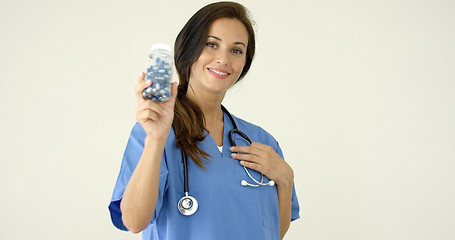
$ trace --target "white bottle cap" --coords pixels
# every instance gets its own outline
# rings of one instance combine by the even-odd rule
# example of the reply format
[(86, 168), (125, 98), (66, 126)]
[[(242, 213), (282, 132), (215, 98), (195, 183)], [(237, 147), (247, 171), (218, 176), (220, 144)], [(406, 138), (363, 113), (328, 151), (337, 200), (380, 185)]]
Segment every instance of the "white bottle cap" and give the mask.
[(166, 50), (170, 52), (172, 52), (172, 50), (170, 46), (166, 44), (162, 43), (155, 43), (157, 44), (153, 44), (151, 47), (151, 51), (153, 51), (157, 49), (162, 49)]

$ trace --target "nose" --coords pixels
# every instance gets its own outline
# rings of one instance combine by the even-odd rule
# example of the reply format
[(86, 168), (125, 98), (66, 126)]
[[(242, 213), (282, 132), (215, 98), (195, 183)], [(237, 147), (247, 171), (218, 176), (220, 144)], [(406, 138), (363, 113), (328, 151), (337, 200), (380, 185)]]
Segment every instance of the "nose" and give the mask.
[(229, 63), (229, 56), (227, 51), (219, 51), (216, 57), (216, 62), (223, 65), (228, 65)]

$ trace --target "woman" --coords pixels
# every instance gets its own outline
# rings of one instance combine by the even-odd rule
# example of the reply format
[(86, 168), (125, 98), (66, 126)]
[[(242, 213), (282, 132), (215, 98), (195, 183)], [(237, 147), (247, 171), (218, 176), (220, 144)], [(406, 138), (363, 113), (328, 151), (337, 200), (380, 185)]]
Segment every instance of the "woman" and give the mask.
[[(123, 230), (129, 230), (135, 233), (142, 232), (145, 239), (282, 239), (289, 227), (291, 220), (299, 219), (299, 207), (293, 185), (293, 170), (283, 159), (281, 150), (275, 139), (261, 128), (235, 117), (231, 121), (228, 113), (220, 106), (227, 90), (248, 72), (255, 52), (254, 32), (244, 7), (238, 3), (220, 2), (205, 6), (190, 19), (179, 34), (175, 43), (175, 63), (179, 78), (179, 86), (173, 83), (170, 100), (160, 103), (143, 99), (141, 91), (152, 84), (144, 79), (144, 73), (140, 74), (135, 90), (138, 101), (136, 117), (138, 123), (134, 126), (125, 151), (120, 172), (109, 208), (114, 225)], [(182, 209), (177, 207), (181, 198), (185, 196), (184, 183), (184, 170), (187, 164), (189, 192), (197, 201), (199, 206), (192, 215), (184, 215)], [(234, 133), (235, 146), (229, 142), (229, 132), (235, 125), (251, 139), (252, 144), (240, 144), (244, 138)], [(262, 186), (254, 187), (255, 183), (248, 175), (256, 179)], [(189, 160), (184, 164), (185, 155)]]

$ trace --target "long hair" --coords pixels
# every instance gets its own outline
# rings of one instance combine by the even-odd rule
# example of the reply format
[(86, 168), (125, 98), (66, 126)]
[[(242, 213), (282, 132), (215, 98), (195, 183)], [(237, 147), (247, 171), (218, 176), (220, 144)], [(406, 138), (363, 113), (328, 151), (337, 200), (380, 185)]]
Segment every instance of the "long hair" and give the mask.
[(255, 52), (255, 36), (251, 21), (247, 10), (243, 5), (233, 2), (218, 2), (207, 5), (194, 14), (179, 33), (176, 39), (174, 49), (175, 66), (179, 77), (179, 83), (177, 99), (175, 104), (173, 126), (176, 136), (176, 143), (177, 147), (191, 158), (199, 167), (204, 168), (201, 157), (207, 159), (210, 155), (198, 147), (198, 143), (204, 140), (205, 120), (203, 113), (198, 105), (190, 100), (186, 95), (188, 89), (191, 67), (198, 59), (202, 52), (207, 40), (209, 28), (213, 21), (220, 18), (225, 18), (238, 19), (245, 27), (249, 35), (246, 55), (245, 64), (237, 82), (245, 76), (251, 65)]

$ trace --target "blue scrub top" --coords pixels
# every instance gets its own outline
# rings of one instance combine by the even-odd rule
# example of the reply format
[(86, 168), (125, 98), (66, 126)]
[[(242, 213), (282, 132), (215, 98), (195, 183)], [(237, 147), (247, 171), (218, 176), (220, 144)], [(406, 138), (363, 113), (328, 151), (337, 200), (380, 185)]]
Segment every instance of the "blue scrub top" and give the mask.
[[(210, 134), (199, 144), (200, 148), (212, 156), (209, 161), (203, 160), (206, 170), (201, 169), (188, 157), (188, 168), (189, 194), (197, 199), (199, 206), (198, 210), (191, 216), (184, 216), (178, 210), (177, 205), (180, 198), (184, 196), (183, 162), (180, 151), (175, 145), (175, 132), (171, 129), (164, 151), (160, 169), (159, 192), (154, 215), (152, 221), (142, 234), (144, 240), (156, 240), (161, 239), (178, 240), (185, 239), (210, 240), (255, 239), (280, 240), (278, 200), (276, 186), (245, 187), (240, 185), (242, 180), (253, 183), (238, 160), (231, 158), (230, 145), (228, 135), (233, 126), (226, 114), (224, 114), (223, 152), (220, 152)], [(124, 191), (133, 172), (142, 154), (146, 133), (140, 124), (136, 123), (132, 131), (124, 153), (120, 171), (109, 207), (113, 224), (121, 230), (127, 230), (122, 221), (120, 206)], [(282, 152), (276, 140), (268, 133), (259, 127), (233, 116), (239, 130), (244, 132), (252, 141), (269, 145), (283, 158)], [(299, 218), (299, 205), (297, 197), (293, 188), (291, 221)], [(255, 179), (260, 180), (261, 174), (253, 170), (249, 170)], [(270, 180), (264, 176), (264, 183)]]

